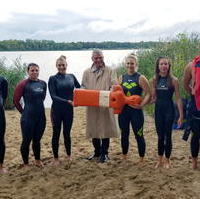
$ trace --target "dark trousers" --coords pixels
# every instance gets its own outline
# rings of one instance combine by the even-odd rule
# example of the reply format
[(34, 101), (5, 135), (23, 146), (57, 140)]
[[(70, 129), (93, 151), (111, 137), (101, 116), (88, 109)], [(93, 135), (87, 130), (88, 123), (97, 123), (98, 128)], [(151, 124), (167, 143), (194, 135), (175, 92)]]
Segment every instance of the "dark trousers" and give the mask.
[(109, 138), (100, 139), (96, 138), (93, 138), (92, 141), (95, 151), (94, 152), (95, 156), (97, 156), (97, 157), (101, 155), (108, 155), (108, 151), (110, 140)]

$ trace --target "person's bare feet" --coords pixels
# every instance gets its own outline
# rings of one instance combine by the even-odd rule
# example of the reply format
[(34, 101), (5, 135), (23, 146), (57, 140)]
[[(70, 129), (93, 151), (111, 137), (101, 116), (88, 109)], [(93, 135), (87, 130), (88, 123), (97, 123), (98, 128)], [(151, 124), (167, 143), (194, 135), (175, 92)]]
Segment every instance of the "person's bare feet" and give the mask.
[(168, 169), (172, 168), (172, 166), (170, 160), (167, 158), (166, 157), (164, 164), (164, 168)]
[(154, 168), (156, 169), (162, 167), (163, 167), (163, 162), (158, 161), (155, 166)]
[(67, 155), (66, 157), (68, 165), (71, 166), (72, 162), (72, 160), (71, 156), (69, 156)]
[(144, 163), (144, 157), (140, 157), (139, 162), (140, 163)]
[(2, 167), (0, 167), (0, 174), (3, 174), (8, 173), (8, 170)]
[(128, 157), (127, 158), (127, 154), (122, 154), (122, 159), (123, 161), (127, 161)]
[(67, 163), (66, 168), (69, 169), (70, 168), (72, 163), (72, 159), (71, 156), (67, 155), (66, 157)]
[(28, 164), (24, 164), (20, 165), (19, 169), (21, 169), (25, 170), (30, 168), (30, 165)]
[(143, 167), (145, 162), (144, 159), (144, 157), (140, 157), (139, 161), (137, 163), (139, 167)]
[(72, 160), (71, 156), (67, 155), (66, 158), (68, 162), (72, 162)]
[(41, 160), (35, 160), (35, 166), (40, 167), (44, 167), (44, 165)]
[(53, 162), (52, 163), (53, 166), (57, 166), (60, 165), (60, 162), (58, 158), (54, 158)]
[(192, 167), (194, 170), (197, 169), (197, 158), (192, 158)]
[(159, 156), (158, 159), (158, 160), (154, 168), (156, 169), (162, 167), (163, 167), (163, 156)]

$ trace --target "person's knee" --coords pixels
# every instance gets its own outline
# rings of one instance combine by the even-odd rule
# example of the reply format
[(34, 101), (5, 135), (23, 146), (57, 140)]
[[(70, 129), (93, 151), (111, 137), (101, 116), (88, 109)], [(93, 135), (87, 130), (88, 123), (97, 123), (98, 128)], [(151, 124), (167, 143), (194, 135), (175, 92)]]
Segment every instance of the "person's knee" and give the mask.
[(163, 134), (161, 133), (159, 133), (158, 136), (158, 141), (164, 141), (165, 138)]
[(122, 133), (121, 135), (121, 139), (129, 139), (129, 133)]
[(29, 146), (31, 142), (31, 139), (24, 138), (22, 141), (22, 144), (21, 145), (25, 147), (25, 146)]
[(66, 141), (71, 140), (71, 137), (69, 132), (66, 133), (65, 131), (64, 136), (64, 140)]
[(52, 140), (55, 141), (59, 140), (60, 134), (59, 130), (58, 132), (54, 131), (53, 133)]
[(165, 139), (166, 144), (167, 143), (171, 143), (172, 141), (170, 134), (169, 136), (166, 136)]
[(36, 147), (40, 146), (40, 140), (33, 140), (33, 144), (32, 142), (33, 148), (35, 146)]
[(199, 143), (200, 137), (199, 133), (194, 133), (193, 132), (192, 137), (191, 139), (195, 141), (198, 141)]
[(143, 134), (142, 136), (138, 135), (136, 135), (135, 138), (136, 139), (138, 143), (145, 143), (145, 140)]
[(58, 145), (59, 143), (59, 138), (57, 138), (53, 137), (52, 140), (52, 145)]

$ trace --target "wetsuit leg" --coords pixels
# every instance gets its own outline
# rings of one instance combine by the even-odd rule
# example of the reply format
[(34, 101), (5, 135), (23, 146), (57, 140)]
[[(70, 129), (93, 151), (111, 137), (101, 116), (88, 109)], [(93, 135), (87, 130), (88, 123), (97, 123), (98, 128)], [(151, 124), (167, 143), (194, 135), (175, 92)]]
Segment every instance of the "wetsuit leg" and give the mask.
[(94, 151), (94, 155), (97, 157), (99, 157), (101, 153), (101, 139), (95, 138), (92, 139), (92, 143), (93, 145), (95, 150)]
[(4, 109), (0, 107), (0, 164), (3, 164), (5, 153), (5, 138), (4, 140), (5, 132), (6, 122), (5, 118), (5, 114)]
[(143, 131), (144, 117), (143, 112), (142, 110), (132, 109), (131, 112), (131, 123), (135, 137), (135, 138), (137, 142), (139, 155), (140, 157), (144, 157), (146, 148), (146, 145), (145, 140), (143, 135)]
[(110, 140), (109, 138), (105, 138), (100, 141), (102, 141), (101, 150), (101, 154), (104, 155), (108, 155), (108, 152)]
[(45, 128), (46, 124), (46, 119), (44, 114), (38, 118), (41, 118), (38, 120), (34, 129), (35, 129), (34, 132), (33, 136), (32, 147), (35, 158), (35, 160), (40, 160), (40, 152), (41, 150), (40, 141), (44, 133)]
[(198, 157), (199, 149), (200, 133), (200, 120), (194, 119), (194, 117), (191, 121), (192, 136), (191, 141), (191, 153), (193, 158), (197, 158)]
[(29, 162), (29, 149), (31, 141), (33, 137), (34, 128), (35, 124), (34, 120), (30, 118), (28, 120), (27, 117), (23, 116), (22, 115), (21, 122), (22, 137), (21, 152), (21, 153), (24, 164), (28, 164)]
[(159, 156), (163, 156), (164, 152), (164, 137), (165, 139), (164, 130), (165, 122), (162, 112), (162, 110), (158, 109), (160, 108), (155, 107), (155, 124), (158, 137), (158, 154)]
[(190, 145), (191, 149), (191, 153), (193, 158), (197, 158), (198, 157), (199, 149), (200, 133), (200, 120), (196, 118), (200, 118), (200, 111), (197, 110), (194, 96), (191, 96), (191, 100), (189, 106), (190, 118), (191, 116), (190, 124), (192, 132), (191, 143)]
[(64, 111), (62, 116), (63, 122), (63, 130), (64, 142), (67, 155), (70, 156), (71, 154), (71, 138), (70, 134), (73, 121), (73, 108), (70, 104), (70, 106), (65, 108), (67, 109), (62, 111)]
[(127, 106), (125, 106), (122, 112), (119, 116), (118, 118), (119, 126), (121, 130), (121, 144), (122, 152), (124, 155), (128, 153), (129, 146), (129, 142), (130, 126), (130, 121), (131, 119), (129, 111)]
[(58, 109), (56, 110), (55, 106), (52, 110), (51, 108), (51, 117), (53, 129), (52, 143), (52, 147), (54, 158), (58, 158), (59, 142), (60, 135), (61, 129), (61, 124), (62, 120), (60, 110)]
[(165, 116), (165, 120), (164, 131), (165, 139), (164, 143), (165, 143), (164, 147), (166, 159), (167, 158), (169, 159), (171, 154), (172, 148), (172, 127), (174, 119), (174, 111), (169, 109), (168, 110), (168, 114), (167, 112)]

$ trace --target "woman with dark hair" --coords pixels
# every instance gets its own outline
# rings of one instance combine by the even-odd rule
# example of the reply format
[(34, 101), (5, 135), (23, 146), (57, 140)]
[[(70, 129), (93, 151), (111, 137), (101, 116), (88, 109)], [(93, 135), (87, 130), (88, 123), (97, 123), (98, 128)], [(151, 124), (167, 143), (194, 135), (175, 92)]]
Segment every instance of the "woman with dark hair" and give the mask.
[(4, 167), (3, 169), (3, 165), (5, 153), (5, 134), (6, 124), (4, 108), (6, 98), (7, 98), (8, 89), (8, 85), (7, 81), (4, 77), (0, 76), (0, 173), (6, 173), (7, 171)]
[[(46, 89), (47, 87), (44, 81), (38, 79), (39, 73), (39, 66), (34, 63), (30, 63), (27, 68), (28, 78), (20, 82), (16, 87), (14, 93), (14, 103), (18, 111), (22, 114), (21, 119), (22, 140), (21, 149), (21, 153), (24, 164), (24, 167), (27, 167), (29, 163), (29, 147), (32, 140), (32, 147), (35, 158), (35, 162), (36, 166), (43, 166), (43, 165), (40, 159), (40, 141), (43, 135), (45, 129), (46, 123), (45, 111), (43, 102), (46, 96)], [(20, 99), (23, 97), (24, 103), (24, 107), (23, 109), (20, 103)]]
[[(183, 117), (183, 113), (182, 102), (179, 90), (179, 84), (177, 78), (171, 74), (171, 65), (170, 60), (166, 57), (159, 57), (156, 62), (156, 66), (155, 75), (153, 79), (152, 98), (152, 102), (155, 102), (155, 121), (156, 129), (158, 137), (158, 161), (155, 167), (156, 168), (164, 165), (165, 168), (170, 168), (171, 166), (170, 162), (170, 158), (172, 147), (172, 127), (174, 119), (174, 107), (172, 98), (175, 91), (177, 107), (178, 105), (179, 114), (178, 125), (182, 124)], [(163, 161), (163, 156), (165, 153), (165, 161)]]
[(67, 159), (70, 163), (71, 161), (71, 139), (70, 134), (73, 121), (73, 107), (72, 103), (73, 97), (73, 92), (74, 88), (80, 88), (80, 85), (76, 78), (73, 74), (70, 74), (66, 73), (67, 68), (67, 64), (66, 57), (62, 55), (57, 59), (56, 64), (56, 65), (58, 72), (56, 75), (50, 77), (48, 83), (49, 91), (53, 102), (51, 108), (51, 117), (53, 129), (52, 144), (53, 153), (54, 157), (54, 165), (58, 165), (59, 163), (58, 148), (59, 150), (59, 139), (61, 130), (61, 126), (63, 123), (63, 130), (64, 142), (67, 155)]

